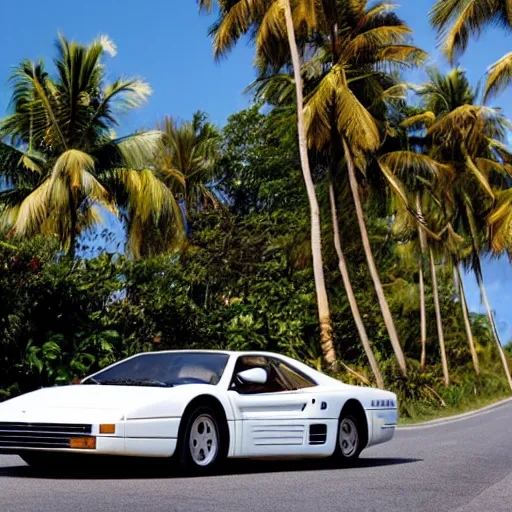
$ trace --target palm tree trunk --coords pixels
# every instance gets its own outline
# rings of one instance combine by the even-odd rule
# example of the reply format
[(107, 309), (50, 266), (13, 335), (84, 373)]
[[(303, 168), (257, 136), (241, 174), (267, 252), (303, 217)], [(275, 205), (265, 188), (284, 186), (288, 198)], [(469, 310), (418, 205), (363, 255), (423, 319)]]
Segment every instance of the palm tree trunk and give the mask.
[(455, 278), (455, 282), (458, 283), (457, 288), (458, 288), (465, 328), (469, 346), (476, 375), (480, 375), (479, 361), (478, 356), (476, 350), (469, 317), (469, 312), (467, 304), (463, 282), (459, 267), (456, 262), (454, 266)]
[(340, 236), (334, 187), (332, 179), (329, 184), (329, 192), (331, 211), (333, 230), (334, 245), (338, 256), (338, 264), (339, 268), (347, 295), (352, 314), (363, 346), (378, 387), (384, 389), (383, 379), (378, 364), (371, 346), (369, 340), (358, 306), (351, 282), (345, 258), (342, 250)]
[[(337, 211), (336, 198), (334, 188), (334, 178), (336, 170), (340, 160), (340, 155), (341, 149), (339, 141), (339, 135), (336, 124), (336, 112), (333, 107), (331, 110), (331, 152), (329, 192), (333, 231), (334, 246), (338, 257), (338, 265), (347, 295), (352, 314), (365, 352), (377, 385), (380, 389), (384, 389), (384, 384), (381, 372), (379, 366), (372, 348), (360, 313), (349, 275), (347, 266), (341, 244)], [(331, 25), (332, 61), (333, 66), (337, 63), (338, 59), (337, 43), (338, 41), (338, 27), (336, 22)], [(333, 95), (333, 106), (335, 101), (334, 93)]]
[(429, 250), (430, 270), (431, 274), (434, 303), (438, 336), (440, 349), (442, 365), (445, 386), (449, 386), (450, 382), (445, 345), (440, 306), (438, 286), (434, 256), (432, 248), (430, 246)]
[(495, 322), (494, 315), (489, 303), (484, 283), (483, 274), (481, 268), (480, 258), (477, 253), (476, 259), (477, 261), (477, 268), (476, 275), (480, 290), (482, 299), (486, 308), (493, 335), (500, 357), (509, 385), (512, 391), (512, 379), (507, 359), (506, 358)]
[(290, 0), (281, 0), (284, 9), (288, 40), (292, 59), (296, 89), (298, 128), (299, 149), (302, 172), (306, 187), (310, 207), (311, 227), (311, 244), (313, 264), (320, 328), (321, 345), (325, 361), (332, 367), (336, 364), (336, 354), (334, 346), (330, 313), (323, 268), (321, 241), (320, 211), (315, 188), (310, 169), (303, 108), (303, 96), (300, 58), (296, 42)]
[(76, 198), (74, 193), (70, 189), (69, 193), (70, 211), (70, 233), (69, 248), (67, 256), (73, 264), (76, 256), (78, 218), (77, 211), (78, 207)]
[(343, 146), (348, 170), (350, 186), (356, 210), (356, 215), (360, 230), (363, 246), (369, 269), (374, 285), (383, 317), (397, 361), (403, 375), (407, 375), (407, 368), (404, 354), (398, 338), (396, 330), (378, 273), (371, 248), (369, 237), (365, 221), (356, 177), (354, 164), (347, 143), (343, 137)]
[[(420, 225), (418, 223), (418, 234), (420, 245), (420, 255), (418, 264), (419, 276), (420, 308), (420, 325), (421, 347), (420, 367), (424, 370), (426, 363), (426, 346), (427, 332), (426, 309), (425, 289), (424, 278), (424, 266), (426, 247), (426, 236)], [(422, 218), (421, 200), (419, 192), (416, 196), (416, 205), (418, 217)]]
[(423, 254), (421, 254), (418, 261), (419, 281), (420, 307), (420, 325), (421, 347), (420, 366), (423, 370), (426, 365), (426, 338), (427, 334), (426, 313), (425, 287), (424, 280), (424, 259)]

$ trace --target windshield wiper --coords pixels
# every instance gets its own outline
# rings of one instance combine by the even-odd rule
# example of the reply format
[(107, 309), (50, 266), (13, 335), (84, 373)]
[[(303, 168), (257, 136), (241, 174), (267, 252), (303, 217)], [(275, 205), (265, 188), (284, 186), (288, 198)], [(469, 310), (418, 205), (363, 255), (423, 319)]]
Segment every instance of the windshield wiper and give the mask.
[(149, 379), (127, 378), (118, 378), (114, 379), (110, 379), (102, 380), (99, 384), (108, 385), (114, 385), (137, 386), (160, 387), (173, 387), (173, 383), (167, 383), (162, 381)]

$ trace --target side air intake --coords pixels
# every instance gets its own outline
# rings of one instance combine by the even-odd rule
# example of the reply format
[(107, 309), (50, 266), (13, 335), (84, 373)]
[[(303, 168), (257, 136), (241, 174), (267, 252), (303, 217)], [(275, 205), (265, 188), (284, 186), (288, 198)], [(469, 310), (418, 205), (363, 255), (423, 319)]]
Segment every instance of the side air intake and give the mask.
[(309, 445), (320, 445), (326, 443), (327, 433), (327, 426), (324, 424), (314, 424), (310, 425), (309, 434)]

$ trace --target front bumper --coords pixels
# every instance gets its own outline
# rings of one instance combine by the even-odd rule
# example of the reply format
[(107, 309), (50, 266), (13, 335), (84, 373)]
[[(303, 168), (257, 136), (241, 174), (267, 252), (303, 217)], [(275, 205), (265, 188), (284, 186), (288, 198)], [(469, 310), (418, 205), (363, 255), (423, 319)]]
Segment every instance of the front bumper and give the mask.
[[(0, 453), (17, 454), (35, 451), (39, 452), (70, 453), (94, 455), (114, 455), (160, 457), (169, 457), (173, 455), (176, 449), (179, 424), (179, 418), (169, 418), (165, 419), (155, 419), (133, 420), (118, 422), (114, 434), (99, 434), (99, 424), (45, 423), (28, 423), (0, 422)], [(72, 448), (76, 441), (82, 439), (93, 440), (94, 448)]]

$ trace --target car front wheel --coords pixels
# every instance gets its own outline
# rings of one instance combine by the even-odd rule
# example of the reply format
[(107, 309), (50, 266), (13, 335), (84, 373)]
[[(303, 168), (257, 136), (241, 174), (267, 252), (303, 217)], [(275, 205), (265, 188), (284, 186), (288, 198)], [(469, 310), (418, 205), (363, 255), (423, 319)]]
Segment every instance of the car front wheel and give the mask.
[(186, 420), (186, 426), (180, 444), (181, 444), (179, 452), (181, 464), (187, 469), (195, 473), (200, 473), (207, 472), (219, 465), (224, 455), (224, 450), (218, 417), (215, 412), (210, 407), (202, 406), (197, 408), (190, 414)]

